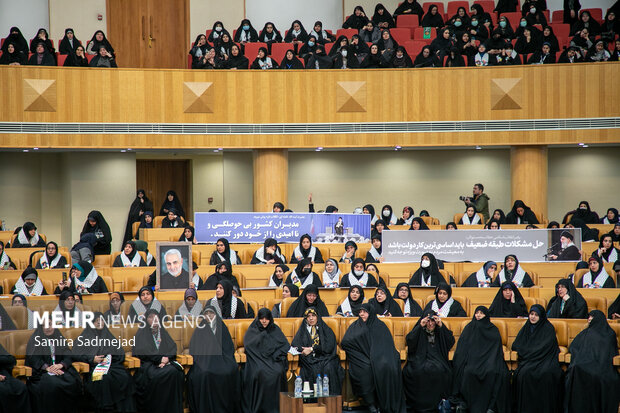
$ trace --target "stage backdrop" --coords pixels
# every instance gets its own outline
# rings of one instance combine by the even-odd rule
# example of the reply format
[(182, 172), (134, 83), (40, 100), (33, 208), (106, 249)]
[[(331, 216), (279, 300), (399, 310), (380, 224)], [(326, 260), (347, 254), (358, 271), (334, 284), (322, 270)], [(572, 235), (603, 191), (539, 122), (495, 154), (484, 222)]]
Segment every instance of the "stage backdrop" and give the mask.
[(310, 213), (219, 213), (197, 212), (194, 217), (195, 231), (195, 236), (198, 242), (209, 243), (214, 243), (220, 238), (225, 238), (232, 243), (260, 243), (269, 238), (275, 238), (278, 242), (289, 243), (298, 243), (301, 236), (308, 233), (311, 237), (313, 242), (322, 243), (344, 243), (350, 240), (359, 243), (370, 242), (370, 214), (332, 214)]
[[(401, 231), (392, 230), (382, 232), (382, 250), (385, 261), (389, 263), (408, 262), (419, 262), (423, 253), (431, 253), (438, 259), (445, 261), (460, 261), (483, 262), (491, 260), (498, 262), (503, 262), (506, 255), (513, 254), (517, 256), (520, 262), (536, 262), (551, 261), (550, 255), (557, 255), (561, 249), (560, 235), (564, 230), (532, 229), (528, 230), (457, 230)], [(574, 236), (574, 244), (577, 249), (581, 250), (581, 228), (567, 230)]]

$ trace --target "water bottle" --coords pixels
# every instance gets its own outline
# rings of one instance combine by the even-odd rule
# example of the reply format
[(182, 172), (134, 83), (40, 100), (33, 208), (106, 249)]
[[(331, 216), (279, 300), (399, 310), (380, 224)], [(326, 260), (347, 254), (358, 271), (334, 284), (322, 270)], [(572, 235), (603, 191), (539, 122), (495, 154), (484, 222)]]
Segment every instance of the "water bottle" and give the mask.
[(329, 396), (330, 393), (329, 388), (329, 380), (327, 374), (324, 374), (323, 381), (323, 388), (322, 393), (323, 397), (325, 397)]
[(295, 380), (294, 385), (294, 394), (295, 398), (299, 398), (302, 397), (302, 385), (303, 385), (301, 377), (298, 375)]
[(320, 374), (317, 374), (317, 377), (315, 387), (315, 397), (321, 397), (322, 395), (322, 379)]

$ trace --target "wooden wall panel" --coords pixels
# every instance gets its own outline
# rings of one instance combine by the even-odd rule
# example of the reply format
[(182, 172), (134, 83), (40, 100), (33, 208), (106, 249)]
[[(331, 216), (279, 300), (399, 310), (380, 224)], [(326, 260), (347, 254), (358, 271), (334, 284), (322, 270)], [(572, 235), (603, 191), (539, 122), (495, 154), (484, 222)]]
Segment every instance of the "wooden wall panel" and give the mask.
[(511, 195), (512, 201), (511, 205), (517, 200), (521, 200), (535, 212), (543, 221), (548, 220), (547, 202), (548, 172), (548, 159), (546, 146), (513, 146), (510, 153), (511, 175)]
[(253, 203), (254, 211), (263, 212), (271, 212), (274, 202), (282, 202), (288, 209), (288, 150), (284, 149), (259, 149), (253, 151), (253, 176), (254, 180)]
[[(0, 67), (0, 121), (43, 122), (221, 123), (262, 123), (440, 121), (609, 117), (618, 116), (620, 82), (612, 81), (620, 69), (620, 63), (439, 69), (396, 70), (254, 71), (214, 71), (62, 68)], [(620, 131), (616, 130), (542, 131), (451, 133), (322, 135), (292, 136), (187, 136), (127, 135), (105, 136), (93, 135), (64, 137), (53, 135), (0, 135), (0, 147), (21, 147), (23, 142), (31, 142), (37, 146), (74, 147), (226, 147), (389, 146), (393, 145), (444, 146), (577, 143), (584, 140), (593, 143), (620, 143)], [(23, 112), (22, 79), (56, 79), (58, 106), (55, 113)], [(183, 82), (213, 82), (214, 102), (213, 113), (184, 113)], [(492, 79), (521, 78), (521, 109), (492, 110)], [(366, 82), (366, 112), (338, 112), (338, 82)]]

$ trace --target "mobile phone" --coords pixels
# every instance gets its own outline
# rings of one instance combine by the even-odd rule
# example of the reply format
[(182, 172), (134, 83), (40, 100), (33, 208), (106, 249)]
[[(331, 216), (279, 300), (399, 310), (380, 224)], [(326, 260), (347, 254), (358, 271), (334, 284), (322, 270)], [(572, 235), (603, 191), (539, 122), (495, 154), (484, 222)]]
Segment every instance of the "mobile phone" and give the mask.
[(65, 282), (67, 281), (67, 272), (64, 272), (63, 270), (62, 275), (62, 281)]

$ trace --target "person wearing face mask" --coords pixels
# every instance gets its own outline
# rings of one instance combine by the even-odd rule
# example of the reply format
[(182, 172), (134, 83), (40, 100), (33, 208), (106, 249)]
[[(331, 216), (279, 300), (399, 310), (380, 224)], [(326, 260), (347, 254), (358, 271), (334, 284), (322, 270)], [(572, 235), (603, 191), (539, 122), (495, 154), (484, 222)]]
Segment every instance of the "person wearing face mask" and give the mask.
[(393, 211), (393, 208), (389, 205), (384, 205), (382, 209), (382, 219), (389, 225), (396, 225), (397, 223), (397, 218)]
[(294, 284), (301, 289), (305, 288), (311, 284), (319, 287), (323, 286), (322, 282), (320, 278), (316, 273), (312, 271), (312, 261), (308, 258), (302, 258), (298, 263), (296, 269), (290, 272), (285, 281), (285, 283), (290, 283)]
[(581, 201), (579, 204), (577, 209), (567, 212), (564, 217), (561, 223), (565, 224), (573, 217), (582, 220), (586, 224), (596, 224), (600, 222), (599, 217), (597, 213), (591, 210), (590, 206), (588, 201)]
[(375, 277), (373, 275), (366, 272), (366, 266), (364, 260), (360, 258), (355, 258), (351, 265), (351, 270), (348, 274), (343, 276), (339, 287), (349, 287), (353, 285), (358, 285), (364, 287), (377, 287), (379, 284)]
[(235, 42), (243, 44), (250, 42), (258, 42), (258, 36), (259, 38), (257, 31), (253, 27), (249, 19), (243, 19), (235, 34), (234, 39)]
[(318, 46), (316, 40), (313, 36), (309, 36), (307, 42), (300, 47), (299, 51), (298, 56), (303, 59), (306, 66), (308, 65), (308, 61), (311, 56), (315, 53)]
[[(333, 61), (333, 68), (340, 69), (359, 68), (359, 61), (354, 53), (351, 48), (347, 45), (340, 47), (338, 52), (332, 57)], [(333, 50), (336, 48), (332, 48), (332, 52)]]
[(514, 38), (516, 37), (516, 36), (508, 18), (504, 16), (501, 16), (499, 22), (498, 21), (498, 26), (496, 30), (498, 30), (502, 38), (506, 41), (510, 41)]
[(333, 66), (333, 61), (330, 57), (325, 54), (325, 48), (321, 45), (317, 45), (315, 51), (308, 59), (306, 67), (308, 69), (331, 69)]
[(433, 254), (429, 253), (426, 253), (422, 255), (420, 263), (420, 268), (414, 273), (409, 281), (409, 285), (418, 286), (436, 286), (441, 282), (445, 282), (445, 280), (440, 272), (437, 261)]
[(525, 17), (527, 22), (528, 26), (540, 25), (543, 27), (547, 26), (547, 22), (546, 18), (541, 9), (537, 7), (535, 2), (531, 2), (529, 7), (528, 12)]
[(213, 26), (212, 30), (207, 39), (209, 43), (213, 44), (220, 39), (223, 34), (227, 34), (230, 37), (232, 37), (221, 21), (216, 21)]
[(474, 37), (478, 40), (484, 40), (489, 38), (489, 33), (486, 27), (482, 24), (477, 16), (473, 16), (470, 21), (470, 23), (466, 29), (472, 37)]

